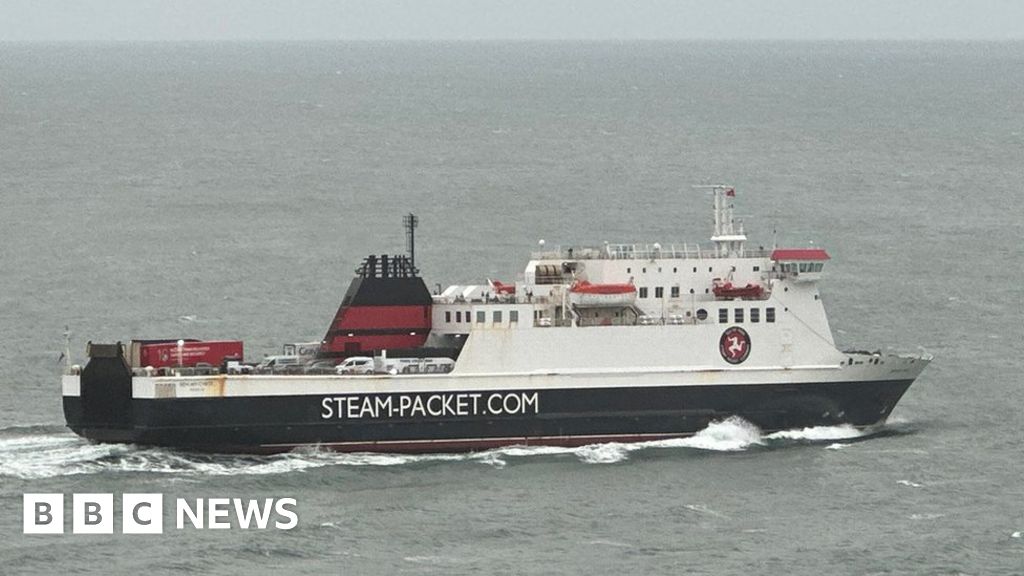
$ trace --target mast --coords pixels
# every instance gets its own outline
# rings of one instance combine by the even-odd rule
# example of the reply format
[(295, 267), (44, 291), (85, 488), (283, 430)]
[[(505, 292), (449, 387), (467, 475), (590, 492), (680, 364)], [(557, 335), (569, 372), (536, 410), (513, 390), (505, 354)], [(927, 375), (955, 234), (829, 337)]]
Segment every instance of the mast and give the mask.
[(721, 185), (707, 186), (713, 189), (714, 211), (714, 233), (710, 240), (716, 244), (716, 250), (719, 256), (726, 257), (730, 256), (735, 257), (742, 256), (745, 242), (747, 238), (744, 232), (742, 221), (737, 222), (734, 217), (734, 210), (735, 188), (731, 186)]
[(407, 252), (409, 253), (410, 265), (414, 271), (415, 269), (415, 230), (418, 226), (418, 217), (411, 213), (410, 213), (403, 217), (403, 224), (406, 229)]

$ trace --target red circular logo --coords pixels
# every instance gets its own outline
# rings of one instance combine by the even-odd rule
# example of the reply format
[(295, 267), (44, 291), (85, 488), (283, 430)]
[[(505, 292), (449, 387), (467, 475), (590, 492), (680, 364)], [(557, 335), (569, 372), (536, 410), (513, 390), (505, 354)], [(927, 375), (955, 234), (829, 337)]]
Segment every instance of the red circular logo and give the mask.
[(739, 327), (730, 327), (722, 334), (719, 344), (720, 353), (725, 360), (731, 364), (739, 364), (745, 361), (749, 355), (751, 346), (750, 338), (747, 332), (743, 329)]

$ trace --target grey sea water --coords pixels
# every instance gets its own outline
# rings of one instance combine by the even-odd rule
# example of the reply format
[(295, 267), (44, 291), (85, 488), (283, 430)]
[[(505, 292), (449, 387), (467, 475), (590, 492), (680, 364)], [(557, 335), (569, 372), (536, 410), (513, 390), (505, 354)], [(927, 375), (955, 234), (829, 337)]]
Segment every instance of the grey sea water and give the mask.
[[(0, 568), (0, 573), (187, 574), (591, 573), (596, 574), (1024, 574), (1024, 392), (1021, 375), (1024, 284), (1024, 43), (661, 43), (0, 44)], [(733, 183), (753, 244), (822, 245), (834, 256), (821, 291), (842, 348), (926, 347), (936, 358), (882, 429), (868, 436), (842, 427), (765, 435), (740, 420), (717, 424), (690, 440), (642, 445), (602, 445), (573, 450), (516, 448), (479, 454), (424, 457), (298, 453), (272, 457), (207, 456), (151, 448), (89, 445), (63, 429), (59, 385), (63, 326), (72, 328), (75, 360), (82, 361), (84, 341), (165, 337), (242, 338), (250, 358), (277, 351), (283, 342), (320, 339), (362, 255), (402, 249), (401, 214), (420, 214), (417, 258), (429, 284), (513, 279), (537, 242), (703, 242), (710, 233), (710, 198), (691, 184)], [(24, 492), (160, 492), (173, 497), (295, 497), (301, 523), (291, 532), (168, 530), (163, 536), (25, 536), (20, 531)]]

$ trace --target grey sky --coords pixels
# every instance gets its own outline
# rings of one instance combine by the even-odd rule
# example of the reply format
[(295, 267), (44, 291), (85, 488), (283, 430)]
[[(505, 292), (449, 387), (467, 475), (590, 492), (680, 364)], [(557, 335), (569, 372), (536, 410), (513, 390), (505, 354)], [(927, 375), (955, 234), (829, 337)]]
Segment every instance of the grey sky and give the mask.
[(153, 0), (0, 0), (0, 40), (193, 40), (420, 39), (691, 39), (714, 38), (741, 39), (1024, 39), (1024, 1), (1020, 0), (614, 0)]

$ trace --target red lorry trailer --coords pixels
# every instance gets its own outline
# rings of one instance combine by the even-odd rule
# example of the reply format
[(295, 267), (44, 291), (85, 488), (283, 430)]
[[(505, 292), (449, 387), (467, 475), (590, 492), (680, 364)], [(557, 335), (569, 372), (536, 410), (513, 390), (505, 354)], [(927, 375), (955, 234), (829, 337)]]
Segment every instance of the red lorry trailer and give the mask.
[(243, 342), (235, 340), (211, 341), (203, 341), (192, 339), (183, 340), (152, 340), (132, 341), (130, 347), (131, 367), (151, 367), (156, 368), (181, 366), (193, 367), (199, 364), (208, 364), (212, 366), (220, 366), (227, 360), (243, 360)]

